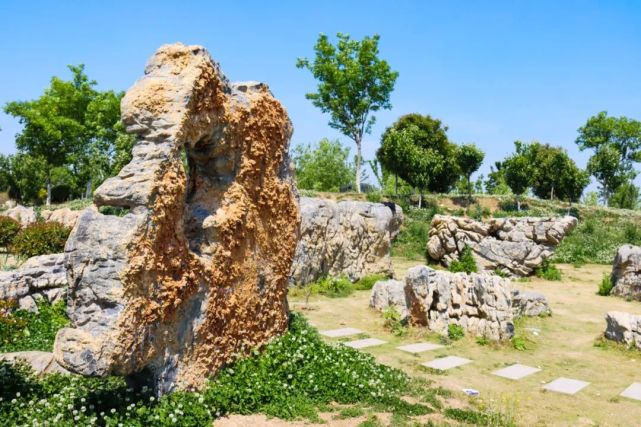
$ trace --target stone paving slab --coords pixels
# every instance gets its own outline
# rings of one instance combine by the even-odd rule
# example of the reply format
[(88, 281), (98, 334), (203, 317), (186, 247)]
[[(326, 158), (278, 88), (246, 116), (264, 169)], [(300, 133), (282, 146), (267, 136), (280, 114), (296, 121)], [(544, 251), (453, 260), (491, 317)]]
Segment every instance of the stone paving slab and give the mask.
[(513, 380), (518, 380), (538, 372), (542, 370), (541, 369), (520, 364), (515, 364), (492, 372), (492, 374), (498, 376)]
[(368, 339), (364, 339), (352, 341), (344, 343), (344, 345), (357, 349), (381, 345), (386, 343), (386, 341), (374, 338), (366, 338)]
[(641, 383), (636, 382), (632, 384), (621, 393), (620, 396), (636, 400), (641, 400)]
[(355, 328), (342, 328), (338, 329), (320, 331), (320, 334), (329, 337), (335, 338), (348, 336), (362, 333), (364, 332), (360, 330)]
[(421, 365), (430, 368), (440, 370), (445, 370), (461, 366), (472, 362), (472, 360), (456, 356), (449, 356), (442, 358), (438, 358), (431, 361), (422, 363)]
[(584, 388), (590, 384), (589, 382), (565, 378), (561, 377), (543, 386), (544, 389), (551, 391), (572, 395), (576, 393)]
[(397, 349), (403, 351), (416, 354), (422, 352), (435, 350), (444, 347), (443, 345), (435, 344), (426, 342), (424, 343), (417, 343), (405, 345), (397, 347)]

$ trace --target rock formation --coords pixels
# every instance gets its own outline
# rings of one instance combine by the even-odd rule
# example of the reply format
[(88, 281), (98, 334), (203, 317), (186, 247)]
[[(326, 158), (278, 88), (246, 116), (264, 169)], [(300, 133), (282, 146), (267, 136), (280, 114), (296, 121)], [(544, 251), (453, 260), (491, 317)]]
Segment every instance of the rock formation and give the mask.
[(514, 330), (511, 298), (510, 281), (495, 275), (484, 273), (479, 274), (453, 273), (435, 270), (425, 266), (418, 266), (408, 270), (405, 280), (405, 293), (409, 307), (411, 323), (418, 326), (425, 326), (430, 330), (446, 335), (450, 324), (457, 324), (469, 333), (495, 340), (509, 339), (513, 336)]
[(515, 317), (521, 316), (532, 317), (551, 315), (551, 310), (545, 297), (543, 294), (537, 292), (525, 291), (514, 289), (512, 292), (512, 304), (513, 312)]
[(34, 207), (26, 207), (21, 205), (17, 205), (7, 210), (2, 214), (12, 218), (17, 221), (20, 222), (23, 227), (31, 223), (36, 221), (36, 213)]
[[(67, 207), (51, 210), (42, 210), (40, 213), (41, 220), (49, 222), (58, 222), (68, 227), (74, 227), (75, 224), (81, 212), (78, 210), (72, 210)], [(32, 207), (27, 207), (20, 205), (15, 206), (6, 210), (3, 214), (12, 218), (21, 223), (23, 227), (37, 221), (36, 210)]]
[(59, 365), (51, 352), (37, 351), (20, 351), (22, 352), (0, 353), (0, 361), (14, 362), (22, 362), (30, 365), (36, 375), (40, 375), (53, 373), (66, 374), (70, 374), (70, 372)]
[(470, 218), (436, 215), (432, 221), (427, 248), (429, 256), (433, 259), (449, 266), (452, 261), (457, 259), (466, 245), (470, 247), (480, 268), (487, 270), (497, 270), (509, 275), (520, 276), (530, 275), (548, 258), (554, 253), (554, 249), (560, 242), (577, 224), (577, 219), (570, 216), (559, 218), (536, 218), (532, 217), (516, 218), (494, 218), (484, 223)]
[(371, 274), (392, 274), (390, 254), (391, 242), (398, 232), (402, 223), (402, 210), (398, 205), (352, 201), (336, 202), (324, 199), (302, 197), (300, 201), (301, 217), (300, 240), (297, 246), (290, 276), (290, 285), (303, 285), (317, 280), (325, 276), (335, 276), (344, 275), (354, 281)]
[(627, 244), (619, 247), (613, 263), (613, 269), (611, 275), (611, 279), (613, 286), (611, 294), (623, 297), (641, 301), (641, 247)]
[(7, 300), (12, 299), (17, 301), (20, 308), (31, 311), (37, 311), (35, 299), (42, 298), (52, 303), (65, 298), (67, 282), (64, 260), (64, 254), (52, 254), (33, 257), (29, 259), (17, 270), (0, 272), (0, 300)]
[[(170, 391), (201, 388), (209, 376), (238, 356), (284, 332), (287, 326), (287, 285), (300, 222), (295, 190), (289, 177), (288, 144), (293, 129), (286, 112), (264, 84), (254, 82), (230, 83), (203, 47), (178, 44), (162, 46), (148, 62), (144, 75), (127, 93), (121, 103), (122, 119), (128, 133), (136, 135), (132, 161), (95, 191), (93, 206), (83, 211), (65, 246), (65, 262), (68, 270), (70, 326), (58, 332), (53, 353), (62, 367), (83, 375), (131, 375), (148, 379), (160, 394)], [(128, 213), (122, 216), (100, 214), (99, 206), (125, 207)]]
[(633, 315), (625, 312), (611, 311), (606, 314), (606, 330), (604, 336), (608, 339), (627, 345), (629, 347), (635, 347), (641, 350), (641, 316), (637, 315)]
[(376, 282), (372, 288), (370, 300), (370, 307), (383, 311), (389, 307), (394, 307), (396, 311), (400, 314), (401, 319), (406, 319), (409, 315), (408, 305), (405, 293), (405, 283), (398, 280), (390, 279)]

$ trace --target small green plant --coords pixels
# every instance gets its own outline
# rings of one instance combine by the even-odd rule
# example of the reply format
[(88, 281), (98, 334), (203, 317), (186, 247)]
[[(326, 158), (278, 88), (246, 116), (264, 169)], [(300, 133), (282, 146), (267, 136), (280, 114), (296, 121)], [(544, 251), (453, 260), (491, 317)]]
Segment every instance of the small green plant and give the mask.
[(15, 237), (21, 228), (21, 224), (17, 221), (10, 217), (2, 215), (0, 215), (0, 247), (6, 248), (10, 247)]
[(499, 268), (498, 268), (494, 270), (494, 274), (500, 277), (504, 278), (508, 278), (511, 276), (507, 272)]
[(513, 348), (519, 351), (524, 351), (528, 349), (527, 342), (527, 340), (523, 337), (519, 335), (515, 335), (511, 340), (511, 345), (512, 343)]
[(378, 274), (374, 274), (376, 275), (371, 275), (363, 277), (354, 284), (354, 288), (357, 290), (371, 290), (375, 283), (379, 281), (386, 280), (387, 278), (386, 276)]
[(36, 350), (43, 351), (52, 351), (55, 337), (58, 330), (67, 325), (68, 320), (64, 301), (60, 301), (52, 305), (44, 299), (38, 299), (36, 302), (38, 313), (31, 312), (17, 308), (15, 303), (4, 303), (0, 307), (0, 352), (10, 352)]
[(383, 312), (384, 326), (391, 331), (394, 335), (398, 336), (402, 336), (406, 333), (407, 329), (401, 318), (401, 315), (398, 311), (394, 306), (388, 306)]
[(58, 222), (50, 222), (40, 223), (36, 222), (29, 225), (18, 232), (14, 239), (11, 247), (11, 251), (18, 256), (29, 257), (62, 252), (71, 229)]
[(352, 294), (354, 290), (354, 287), (350, 280), (344, 277), (326, 277), (311, 285), (312, 287), (312, 293), (317, 293), (332, 298), (339, 298), (348, 296)]
[(464, 329), (460, 325), (451, 323), (453, 324), (449, 324), (447, 330), (448, 330), (448, 334), (447, 334), (449, 339), (455, 341), (462, 339), (465, 335), (465, 333)]
[(380, 203), (383, 199), (382, 194), (380, 191), (370, 191), (372, 192), (367, 192), (366, 195), (367, 201), (376, 203)]
[(468, 274), (479, 271), (471, 248), (466, 245), (462, 251), (460, 255), (458, 260), (452, 261), (449, 268), (449, 271), (454, 272), (464, 272)]
[(537, 277), (552, 281), (561, 281), (561, 273), (558, 269), (554, 264), (550, 263), (549, 259), (545, 259), (541, 265), (535, 269), (535, 274)]
[(485, 336), (477, 336), (476, 339), (477, 344), (481, 345), (482, 346), (486, 346), (490, 344), (490, 340)]
[(611, 291), (612, 291), (613, 285), (610, 274), (605, 273), (603, 276), (598, 289), (597, 293), (602, 296), (606, 296), (610, 295)]

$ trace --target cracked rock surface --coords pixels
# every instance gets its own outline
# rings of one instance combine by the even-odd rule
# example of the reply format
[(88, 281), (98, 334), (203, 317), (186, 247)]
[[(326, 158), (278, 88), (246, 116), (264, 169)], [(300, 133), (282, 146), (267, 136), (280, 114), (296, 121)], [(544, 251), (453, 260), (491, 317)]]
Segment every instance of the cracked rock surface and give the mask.
[(613, 269), (611, 275), (611, 279), (613, 286), (611, 294), (640, 301), (641, 301), (641, 247), (627, 244), (619, 247), (613, 263)]
[(548, 258), (553, 255), (555, 248), (567, 234), (575, 228), (578, 219), (570, 216), (557, 218), (547, 217), (495, 218), (485, 221), (478, 221), (471, 218), (437, 215), (432, 220), (427, 249), (429, 256), (447, 266), (453, 261), (458, 259), (465, 246), (469, 246), (472, 250), (478, 266), (486, 270), (497, 270), (512, 276), (529, 276)]
[[(198, 389), (222, 366), (287, 329), (287, 285), (300, 220), (295, 191), (289, 175), (287, 151), (292, 129), (287, 113), (264, 84), (254, 82), (230, 83), (203, 47), (175, 44), (162, 46), (150, 59), (143, 75), (126, 94), (121, 103), (122, 119), (128, 133), (136, 135), (132, 161), (116, 176), (105, 181), (95, 192), (94, 205), (82, 212), (65, 246), (65, 260), (69, 285), (68, 298), (71, 326), (58, 332), (53, 352), (57, 361), (64, 368), (84, 375), (105, 376), (110, 374), (143, 377), (161, 394), (174, 390)], [(123, 207), (127, 212), (124, 216), (102, 215), (97, 209), (102, 206)]]

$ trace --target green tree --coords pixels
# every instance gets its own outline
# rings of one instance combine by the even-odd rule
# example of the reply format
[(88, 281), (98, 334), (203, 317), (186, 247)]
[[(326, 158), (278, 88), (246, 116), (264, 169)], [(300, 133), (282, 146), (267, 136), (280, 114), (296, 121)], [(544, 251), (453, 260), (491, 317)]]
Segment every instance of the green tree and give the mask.
[(371, 128), (375, 121), (375, 117), (372, 113), (382, 109), (391, 109), (390, 96), (398, 76), (397, 72), (393, 71), (385, 60), (379, 59), (379, 36), (365, 37), (361, 41), (351, 40), (348, 35), (337, 33), (338, 42), (336, 46), (331, 43), (326, 35), (320, 35), (314, 48), (315, 56), (313, 61), (302, 57), (297, 60), (297, 68), (307, 68), (318, 82), (317, 92), (305, 94), (322, 112), (330, 114), (330, 126), (338, 130), (355, 142), (357, 150), (356, 154), (355, 183), (356, 189), (360, 192), (363, 135), (371, 132)]
[(132, 138), (124, 134), (122, 127), (118, 125), (120, 118), (119, 104), (123, 94), (110, 91), (100, 92), (95, 89), (96, 82), (88, 78), (84, 71), (84, 65), (69, 66), (73, 78), (69, 82), (56, 77), (51, 78), (50, 85), (38, 99), (31, 101), (16, 101), (7, 103), (4, 108), (5, 112), (19, 119), (24, 128), (16, 137), (17, 151), (44, 160), (45, 185), (47, 190), (46, 203), (51, 203), (52, 175), (54, 168), (68, 167), (77, 179), (85, 181), (103, 179), (113, 172), (113, 168), (117, 141), (128, 140), (129, 144), (121, 144), (120, 149), (130, 149)]
[(602, 198), (607, 202), (619, 187), (636, 176), (633, 165), (641, 160), (641, 122), (624, 116), (618, 117), (607, 116), (607, 112), (603, 111), (594, 116), (589, 118), (584, 126), (578, 129), (578, 135), (576, 142), (581, 150), (594, 149), (594, 154), (590, 159), (587, 170), (600, 182)]
[(458, 147), (457, 163), (460, 171), (464, 178), (466, 183), (465, 187), (467, 191), (468, 197), (470, 200), (473, 190), (474, 190), (471, 181), (471, 175), (478, 170), (482, 163), (485, 156), (484, 152), (473, 144), (464, 144)]
[(517, 149), (517, 153), (514, 154), (506, 159), (502, 164), (502, 168), (504, 175), (505, 181), (515, 196), (518, 211), (521, 211), (520, 197), (527, 191), (531, 184), (532, 174), (528, 158)]
[(609, 201), (609, 206), (625, 209), (637, 209), (639, 202), (639, 188), (631, 182), (626, 182), (618, 187), (618, 188), (615, 192), (611, 197)]
[(342, 145), (338, 140), (332, 141), (324, 138), (317, 144), (313, 146), (309, 144), (296, 146), (293, 151), (293, 159), (295, 166), (295, 171), (296, 183), (299, 188), (320, 191), (339, 191), (341, 187), (350, 183), (353, 179), (353, 169), (348, 162), (349, 154), (350, 149)]
[(485, 181), (485, 189), (488, 194), (495, 195), (504, 195), (509, 193), (510, 189), (505, 180), (503, 168), (503, 162), (497, 161), (494, 166), (490, 166), (490, 171), (486, 180)]

